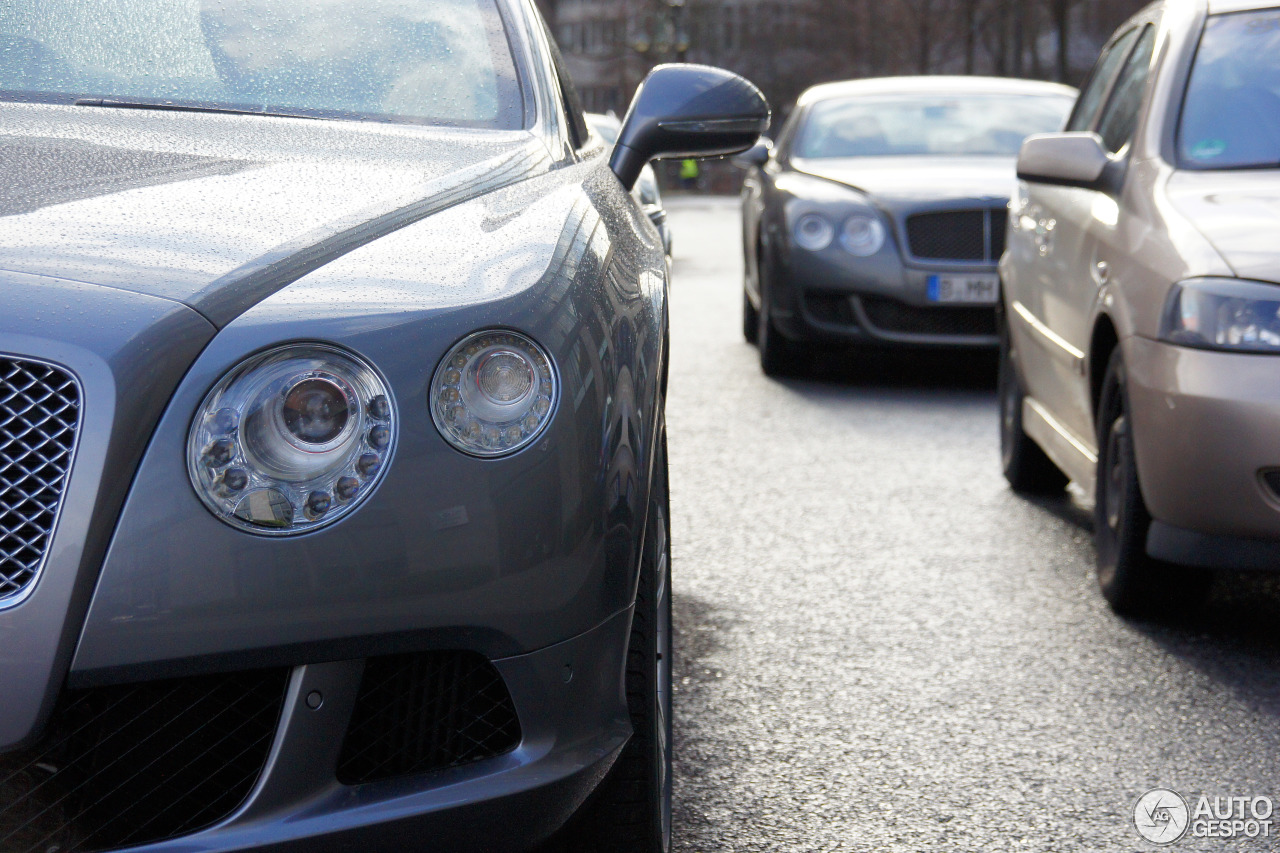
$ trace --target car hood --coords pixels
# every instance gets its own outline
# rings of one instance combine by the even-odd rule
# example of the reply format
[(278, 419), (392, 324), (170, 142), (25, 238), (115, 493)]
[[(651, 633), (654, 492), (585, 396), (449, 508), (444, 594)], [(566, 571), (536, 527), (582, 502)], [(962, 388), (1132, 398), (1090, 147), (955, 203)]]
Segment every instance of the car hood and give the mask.
[(798, 171), (843, 184), (887, 202), (905, 202), (953, 199), (1008, 200), (1016, 184), (1016, 168), (1014, 158), (990, 157), (866, 157), (830, 159), (791, 159), (791, 166)]
[(1275, 237), (1280, 230), (1280, 170), (1234, 172), (1177, 172), (1170, 178), (1167, 191), (1174, 207), (1204, 235), (1239, 277), (1280, 282), (1280, 250)]
[(375, 123), (0, 103), (0, 169), (7, 177), (0, 189), (0, 270), (96, 284), (185, 303), (220, 328), (264, 298), (336, 257), (451, 205), (547, 169), (551, 158), (533, 134), (445, 129)]

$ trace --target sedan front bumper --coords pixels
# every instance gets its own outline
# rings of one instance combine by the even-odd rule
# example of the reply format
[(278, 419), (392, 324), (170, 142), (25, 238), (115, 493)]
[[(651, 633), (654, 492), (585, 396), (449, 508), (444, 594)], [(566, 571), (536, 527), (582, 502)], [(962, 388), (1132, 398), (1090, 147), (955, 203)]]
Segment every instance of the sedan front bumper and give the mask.
[[(18, 850), (43, 849), (50, 843), (92, 848), (121, 846), (158, 853), (271, 849), (300, 851), (417, 849), (427, 838), (433, 850), (521, 851), (536, 844), (562, 826), (604, 777), (630, 734), (622, 671), (631, 620), (630, 609), (581, 636), (540, 651), (470, 667), (492, 674), (482, 697), (458, 699), (466, 668), (417, 669), (402, 696), (388, 695), (385, 665), (360, 659), (295, 667), (288, 675), (285, 695), (268, 690), (231, 696), (212, 690), (199, 702), (170, 703), (174, 714), (187, 720), (175, 727), (154, 701), (133, 702), (129, 687), (74, 690), (63, 700), (77, 719), (70, 739), (55, 733), (29, 753), (0, 756), (0, 776), (9, 792), (26, 787), (23, 814), (0, 813), (0, 836), (13, 839), (12, 830), (32, 813), (41, 816), (17, 831)], [(491, 722), (500, 710), (475, 714), (477, 706), (496, 697), (515, 711), (518, 733), (508, 746), (467, 761), (493, 732)], [(353, 741), (398, 765), (404, 753), (416, 754), (439, 765), (431, 771), (407, 773), (400, 767), (357, 762), (370, 781), (349, 782)], [(257, 702), (277, 723), (253, 763), (245, 769), (247, 723)], [(213, 813), (208, 802), (223, 796), (226, 767), (235, 766), (252, 787)], [(154, 732), (134, 732), (130, 712), (115, 714), (110, 706), (132, 703), (155, 721)], [(372, 699), (379, 731), (360, 733)], [(201, 676), (205, 684), (230, 679), (251, 684), (257, 676)], [(414, 702), (425, 691), (441, 698), (427, 706)], [(438, 761), (446, 751), (456, 754), (451, 762)], [(97, 809), (103, 798), (119, 807)]]
[(1265, 473), (1280, 469), (1280, 387), (1276, 382), (1280, 361), (1275, 356), (1196, 350), (1133, 336), (1123, 344), (1139, 475), (1145, 501), (1156, 523), (1147, 548), (1172, 561), (1249, 568), (1259, 561), (1246, 555), (1272, 553), (1271, 544), (1280, 547), (1280, 495), (1267, 484)]
[(953, 264), (907, 265), (900, 260), (891, 244), (871, 258), (855, 258), (835, 245), (817, 253), (791, 247), (775, 271), (773, 315), (777, 328), (790, 338), (807, 341), (858, 344), (989, 348), (997, 346), (994, 305), (942, 303), (930, 299), (930, 281), (933, 276), (993, 276), (997, 272), (993, 264)]

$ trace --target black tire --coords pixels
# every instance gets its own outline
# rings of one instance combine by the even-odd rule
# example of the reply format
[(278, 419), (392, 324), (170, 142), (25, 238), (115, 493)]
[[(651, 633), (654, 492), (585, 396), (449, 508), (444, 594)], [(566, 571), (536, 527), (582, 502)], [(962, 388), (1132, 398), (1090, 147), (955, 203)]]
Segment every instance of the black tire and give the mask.
[(666, 436), (663, 430), (657, 450), (638, 589), (629, 642), (626, 673), (626, 692), (633, 733), (613, 767), (565, 834), (561, 844), (550, 849), (565, 853), (667, 853), (671, 846), (672, 786), (672, 632), (670, 526)]
[(1097, 428), (1099, 451), (1095, 511), (1095, 535), (1097, 555), (1097, 577), (1102, 594), (1115, 612), (1127, 615), (1153, 615), (1184, 611), (1203, 601), (1210, 591), (1213, 575), (1202, 569), (1174, 565), (1150, 558), (1145, 549), (1147, 534), (1152, 519), (1143, 499), (1138, 475), (1122, 351), (1117, 348), (1110, 357), (1100, 397)]
[(758, 339), (759, 319), (758, 311), (751, 302), (748, 293), (744, 285), (743, 296), (743, 334), (746, 341), (751, 344), (756, 344)]
[(760, 306), (758, 313), (756, 345), (758, 349), (762, 371), (768, 376), (776, 378), (801, 376), (808, 369), (809, 353), (805, 347), (786, 338), (775, 326), (770, 315), (771, 311), (773, 276), (770, 269), (767, 255), (762, 249), (759, 254), (758, 275)]
[(1026, 434), (1023, 428), (1022, 413), (1025, 395), (1014, 359), (1007, 325), (1002, 314), (1000, 320), (1000, 353), (998, 375), (1001, 461), (1004, 477), (1015, 492), (1026, 494), (1050, 494), (1063, 491), (1069, 479), (1049, 458), (1038, 444)]

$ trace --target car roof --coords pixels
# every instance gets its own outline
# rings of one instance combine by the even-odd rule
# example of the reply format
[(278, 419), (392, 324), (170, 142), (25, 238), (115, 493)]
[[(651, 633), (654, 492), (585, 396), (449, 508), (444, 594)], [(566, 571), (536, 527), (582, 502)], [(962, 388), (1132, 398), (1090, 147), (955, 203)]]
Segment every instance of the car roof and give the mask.
[(1275, 0), (1209, 0), (1208, 10), (1210, 14), (1215, 14), (1278, 8)]
[(809, 89), (800, 96), (798, 107), (828, 99), (871, 95), (894, 94), (1001, 94), (1058, 95), (1074, 98), (1079, 94), (1075, 88), (1062, 84), (1031, 80), (993, 77), (929, 75), (922, 76), (871, 78), (822, 84)]

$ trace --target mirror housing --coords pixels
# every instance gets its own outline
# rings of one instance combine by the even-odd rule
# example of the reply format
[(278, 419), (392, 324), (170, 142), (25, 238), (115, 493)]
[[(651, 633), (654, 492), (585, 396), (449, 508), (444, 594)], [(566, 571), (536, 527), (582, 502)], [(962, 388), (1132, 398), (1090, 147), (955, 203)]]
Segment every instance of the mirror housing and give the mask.
[(1088, 188), (1097, 187), (1111, 161), (1099, 136), (1091, 132), (1071, 132), (1031, 135), (1023, 143), (1017, 163), (1017, 178), (1027, 181)]
[(676, 159), (723, 156), (738, 153), (751, 147), (768, 128), (771, 116), (769, 105), (760, 90), (744, 78), (722, 69), (692, 64), (656, 66), (638, 89), (624, 122), (609, 165), (627, 190), (631, 190), (644, 166), (654, 158)]
[(768, 137), (761, 137), (759, 141), (751, 148), (737, 156), (733, 160), (734, 164), (743, 168), (764, 167), (773, 155), (774, 144)]

